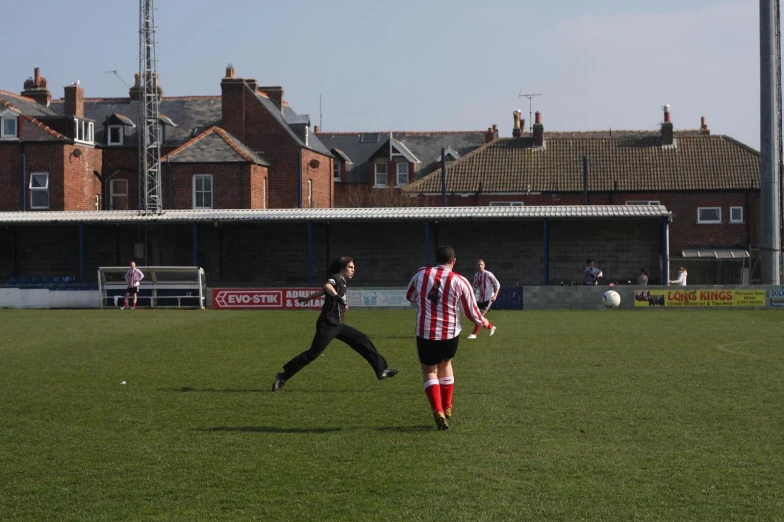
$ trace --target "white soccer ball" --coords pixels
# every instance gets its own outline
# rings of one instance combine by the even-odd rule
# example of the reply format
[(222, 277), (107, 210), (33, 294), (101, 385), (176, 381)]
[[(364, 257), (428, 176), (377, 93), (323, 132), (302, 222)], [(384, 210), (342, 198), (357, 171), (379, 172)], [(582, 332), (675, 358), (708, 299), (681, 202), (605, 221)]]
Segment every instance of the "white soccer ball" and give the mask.
[(620, 306), (621, 298), (617, 291), (612, 290), (608, 290), (603, 294), (602, 298), (602, 302), (606, 308), (614, 308)]

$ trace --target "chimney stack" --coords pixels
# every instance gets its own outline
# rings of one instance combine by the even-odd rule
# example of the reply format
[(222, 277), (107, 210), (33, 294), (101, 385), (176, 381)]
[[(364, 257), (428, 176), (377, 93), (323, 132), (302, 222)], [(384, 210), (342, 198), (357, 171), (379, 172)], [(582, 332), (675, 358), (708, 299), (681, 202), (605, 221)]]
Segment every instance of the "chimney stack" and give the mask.
[[(139, 73), (134, 74), (134, 85), (129, 90), (129, 96), (131, 100), (137, 100), (137, 101), (141, 99), (142, 88), (140, 84), (141, 79)], [(157, 93), (159, 100), (163, 97), (163, 93), (162, 89), (159, 84), (159, 76), (156, 72), (154, 79), (154, 87)]]
[(64, 107), (65, 115), (83, 118), (84, 116), (84, 89), (79, 86), (77, 81), (69, 85), (64, 88)]
[(34, 67), (34, 75), (32, 78), (28, 78), (24, 83), (24, 89), (21, 93), (21, 95), (34, 99), (37, 103), (48, 107), (51, 100), (51, 94), (47, 86), (47, 82), (45, 78), (41, 76), (39, 67)]
[(274, 103), (279, 110), (282, 110), (284, 90), (283, 90), (282, 86), (263, 86), (258, 88)]
[(498, 134), (497, 125), (493, 123), (493, 126), (489, 128), (488, 129), (485, 135), (485, 143), (489, 143), (493, 141), (498, 138)]
[(670, 105), (666, 104), (663, 108), (664, 112), (664, 121), (661, 126), (661, 140), (662, 146), (672, 146), (674, 143), (674, 136), (673, 123), (671, 122)]
[(522, 131), (522, 120), (521, 116), (522, 114), (520, 110), (513, 111), (514, 123), (512, 136), (516, 138), (521, 137)]
[(138, 72), (134, 76), (135, 81), (133, 86), (129, 89), (129, 96), (131, 100), (139, 100), (141, 96), (140, 75)]
[(316, 125), (314, 127), (314, 133), (317, 134), (321, 132), (320, 126)]
[(246, 88), (250, 88), (255, 95), (257, 88), (257, 80), (240, 78), (235, 76), (234, 68), (230, 63), (226, 68), (226, 75), (221, 82), (221, 93), (222, 115), (220, 126), (235, 137), (244, 142), (246, 137), (245, 133), (246, 129), (246, 119), (244, 98), (246, 93)]
[(533, 141), (534, 147), (544, 147), (544, 127), (543, 127), (541, 114), (538, 110), (535, 114), (535, 122), (533, 126), (532, 125)]
[(710, 130), (708, 126), (706, 121), (706, 117), (702, 116), (701, 119), (701, 125), (700, 130), (702, 135), (710, 135)]

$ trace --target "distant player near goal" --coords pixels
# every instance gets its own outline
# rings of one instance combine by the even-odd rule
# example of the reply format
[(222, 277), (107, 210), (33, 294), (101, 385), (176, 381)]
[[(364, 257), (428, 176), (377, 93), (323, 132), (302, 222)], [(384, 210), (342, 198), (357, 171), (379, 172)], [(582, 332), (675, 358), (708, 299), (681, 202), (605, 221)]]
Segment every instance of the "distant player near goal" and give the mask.
[(436, 257), (437, 265), (433, 267), (423, 267), (415, 273), (408, 287), (406, 298), (417, 306), (416, 327), (416, 337), (417, 349), (422, 371), (425, 393), (430, 403), (436, 425), (439, 430), (449, 430), (448, 420), (452, 417), (452, 401), (454, 385), (454, 374), (451, 361), (456, 354), (461, 330), (460, 319), (460, 310), (475, 324), (489, 328), (493, 332), (494, 328), (482, 315), (476, 303), (471, 285), (465, 278), (452, 271), (456, 262), (455, 251), (450, 246), (442, 246), (437, 249)]
[[(494, 274), (486, 269), (485, 261), (481, 258), (477, 261), (477, 265), (478, 272), (474, 275), (473, 284), (473, 288), (477, 290), (479, 294), (478, 301), (478, 306), (483, 316), (486, 315), (492, 305), (497, 299), (500, 288), (500, 284)], [(467, 339), (475, 339), (480, 330), (481, 326), (477, 325)], [(493, 335), (495, 328), (490, 330), (490, 335)]]
[(140, 283), (143, 278), (144, 280), (144, 274), (136, 266), (135, 261), (130, 261), (130, 268), (126, 273), (124, 277), (127, 284), (127, 287), (124, 304), (121, 308), (123, 310), (127, 309), (129, 305), (129, 299), (130, 295), (133, 295), (133, 300), (132, 309), (136, 309)]

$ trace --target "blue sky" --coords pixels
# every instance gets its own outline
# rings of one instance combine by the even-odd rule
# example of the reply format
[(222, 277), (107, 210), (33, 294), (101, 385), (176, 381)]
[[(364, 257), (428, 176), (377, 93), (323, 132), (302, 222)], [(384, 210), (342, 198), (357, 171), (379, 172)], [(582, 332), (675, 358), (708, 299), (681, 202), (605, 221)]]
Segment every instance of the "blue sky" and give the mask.
[[(343, 0), (286, 2), (181, 0), (157, 0), (158, 68), (165, 96), (220, 94), (220, 80), (229, 61), (234, 65), (237, 76), (254, 78), (262, 85), (283, 85), (286, 99), (297, 112), (310, 114), (313, 125), (319, 123), (319, 95), (323, 100), (323, 129), (327, 131), (482, 130), (496, 122), (503, 137), (511, 134), (513, 110), (520, 108), (528, 121), (528, 100), (517, 97), (520, 92), (544, 94), (534, 100), (534, 110), (541, 110), (546, 130), (656, 129), (661, 121), (661, 106), (669, 102), (676, 129), (695, 129), (704, 115), (713, 133), (728, 134), (758, 149), (759, 145), (759, 0), (659, 0), (652, 2), (621, 0), (555, 0), (536, 2), (520, 0), (400, 0), (393, 2)], [(87, 97), (127, 97), (127, 87), (108, 70), (115, 70), (129, 84), (138, 66), (138, 4), (137, 0), (39, 0), (35, 2), (15, 2), (3, 12), (3, 41), (16, 43), (4, 53), (0, 89), (18, 93), (35, 66), (40, 66), (54, 97), (62, 97), (64, 86), (79, 78)]]

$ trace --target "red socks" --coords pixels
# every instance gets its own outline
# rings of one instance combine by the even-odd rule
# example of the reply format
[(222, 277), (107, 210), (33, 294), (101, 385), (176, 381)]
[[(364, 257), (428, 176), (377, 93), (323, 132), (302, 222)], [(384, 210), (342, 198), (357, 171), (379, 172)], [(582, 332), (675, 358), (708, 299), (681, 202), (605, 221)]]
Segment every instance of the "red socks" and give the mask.
[(454, 384), (454, 379), (453, 375), (448, 377), (442, 377), (438, 379), (441, 394), (441, 398), (442, 404), (444, 408), (452, 408), (452, 400)]
[(481, 325), (475, 325), (474, 329), (472, 333), (472, 335), (477, 335), (479, 332), (481, 328)]
[(439, 379), (430, 379), (424, 383), (424, 389), (431, 406), (432, 411), (439, 411), (443, 413), (442, 394), (439, 384)]

